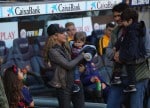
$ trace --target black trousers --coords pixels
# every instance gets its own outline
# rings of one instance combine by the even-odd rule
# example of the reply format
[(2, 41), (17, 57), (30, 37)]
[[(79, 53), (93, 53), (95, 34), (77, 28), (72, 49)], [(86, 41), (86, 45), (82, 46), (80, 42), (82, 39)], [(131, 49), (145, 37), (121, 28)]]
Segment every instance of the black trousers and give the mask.
[(73, 108), (85, 108), (84, 101), (84, 94), (82, 85), (80, 85), (80, 91), (76, 93), (73, 93), (72, 90), (72, 86), (70, 85), (65, 88), (64, 89), (62, 88), (57, 89), (57, 96), (59, 104), (59, 108), (71, 108), (71, 101), (73, 105)]
[(136, 78), (135, 75), (135, 64), (124, 64), (118, 63), (116, 62), (114, 66), (113, 77), (113, 78), (116, 77), (120, 77), (121, 75), (121, 73), (123, 65), (127, 66), (126, 67), (126, 69), (130, 83), (129, 81), (129, 85), (135, 85)]

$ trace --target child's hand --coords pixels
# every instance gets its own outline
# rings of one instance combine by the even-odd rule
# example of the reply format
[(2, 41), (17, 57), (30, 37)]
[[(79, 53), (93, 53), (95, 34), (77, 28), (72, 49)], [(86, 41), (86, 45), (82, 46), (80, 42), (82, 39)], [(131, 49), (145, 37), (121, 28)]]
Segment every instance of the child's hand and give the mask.
[(0, 58), (0, 64), (4, 63), (3, 62), (3, 58), (1, 56)]
[(106, 84), (104, 83), (102, 83), (102, 89), (105, 89), (106, 88)]
[(81, 72), (81, 73), (85, 71), (85, 66), (82, 64), (80, 64), (79, 67), (79, 72)]
[(114, 54), (116, 51), (116, 47), (113, 47)]
[(92, 76), (90, 80), (93, 84), (96, 80), (97, 79), (99, 78), (96, 76)]

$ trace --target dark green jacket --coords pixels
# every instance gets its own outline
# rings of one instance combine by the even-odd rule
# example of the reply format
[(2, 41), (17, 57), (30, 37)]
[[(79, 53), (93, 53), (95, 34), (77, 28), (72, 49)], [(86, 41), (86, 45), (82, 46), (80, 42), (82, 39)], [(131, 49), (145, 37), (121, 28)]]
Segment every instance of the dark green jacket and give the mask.
[(5, 94), (4, 88), (1, 77), (0, 78), (0, 108), (9, 108), (8, 102)]

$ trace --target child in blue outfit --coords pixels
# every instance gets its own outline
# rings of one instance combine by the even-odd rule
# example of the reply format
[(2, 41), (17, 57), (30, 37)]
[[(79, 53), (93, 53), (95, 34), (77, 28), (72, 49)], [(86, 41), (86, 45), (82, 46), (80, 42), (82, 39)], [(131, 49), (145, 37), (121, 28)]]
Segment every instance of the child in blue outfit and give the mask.
[[(73, 60), (75, 58), (83, 51), (81, 50), (85, 50), (84, 47), (88, 46), (93, 48), (94, 51), (93, 52), (91, 48), (91, 53), (96, 53), (95, 47), (94, 47), (91, 45), (85, 45), (86, 39), (86, 33), (84, 32), (77, 32), (74, 37), (74, 42), (73, 40), (71, 47), (72, 55), (71, 55)], [(78, 85), (80, 82), (80, 76), (79, 67), (77, 66), (74, 70), (74, 84), (72, 88), (73, 93), (74, 92), (78, 92), (80, 89)], [(84, 54), (86, 55), (85, 59), (87, 60), (92, 58), (93, 55), (94, 57), (94, 54), (92, 55), (88, 53)], [(79, 63), (82, 64), (84, 63)]]
[[(81, 76), (81, 80), (85, 89), (85, 92), (86, 90), (87, 94), (91, 94), (88, 92), (91, 92), (92, 93), (90, 97), (88, 97), (93, 99), (91, 100), (94, 100), (96, 102), (103, 102), (107, 103), (107, 99), (109, 92), (109, 86), (105, 83), (103, 79), (100, 75), (98, 70), (95, 65), (95, 64), (93, 60), (99, 55), (96, 55), (91, 61), (87, 61), (85, 65), (85, 70), (86, 71), (82, 72)], [(97, 88), (97, 79), (99, 80), (100, 84), (101, 85), (99, 91)]]
[[(118, 40), (115, 46), (114, 50), (118, 53), (119, 61), (120, 62), (115, 62), (114, 69), (112, 84), (121, 84), (121, 77), (120, 79), (122, 65), (125, 64), (126, 66), (128, 76), (129, 80), (130, 81), (128, 85), (123, 91), (126, 92), (132, 92), (136, 91), (135, 82), (136, 82), (135, 73), (135, 64), (136, 64), (138, 59), (143, 58), (145, 58), (146, 54), (145, 46), (144, 45), (143, 38), (145, 34), (145, 29), (144, 22), (138, 22), (138, 13), (133, 9), (129, 8), (124, 11), (123, 12), (121, 15), (122, 22), (124, 27), (124, 30), (121, 37)], [(141, 61), (138, 63), (142, 62), (144, 61)]]
[[(79, 68), (78, 65), (75, 69), (74, 74), (74, 85), (72, 90), (74, 91), (72, 92), (78, 92), (80, 89), (78, 85), (82, 80), (82, 82), (84, 86), (84, 87), (88, 87), (87, 86), (91, 88), (95, 91), (96, 91), (96, 79), (98, 79), (102, 85), (101, 89), (105, 89), (106, 91), (107, 86), (105, 82), (103, 80), (99, 74), (98, 70), (95, 65), (93, 61), (92, 60), (97, 58), (98, 55), (94, 55), (96, 54), (96, 47), (92, 45), (85, 45), (86, 41), (86, 36), (85, 32), (77, 32), (74, 37), (74, 41), (71, 48), (72, 48), (72, 58), (73, 58), (77, 57), (79, 53), (81, 53), (85, 46), (87, 46), (92, 47), (94, 51), (90, 51), (92, 52), (91, 54), (93, 55), (91, 55), (88, 53), (86, 53), (84, 57), (86, 59), (79, 64), (80, 65), (84, 65), (85, 69), (84, 72), (79, 72)], [(80, 76), (82, 77), (80, 80)], [(92, 80), (94, 81), (91, 81)]]

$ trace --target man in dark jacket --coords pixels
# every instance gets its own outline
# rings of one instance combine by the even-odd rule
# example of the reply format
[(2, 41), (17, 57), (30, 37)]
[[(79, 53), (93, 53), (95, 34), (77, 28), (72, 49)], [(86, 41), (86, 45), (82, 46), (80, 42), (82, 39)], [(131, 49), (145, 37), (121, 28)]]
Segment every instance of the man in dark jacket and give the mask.
[[(146, 51), (143, 39), (146, 33), (145, 31), (146, 29), (144, 22), (139, 22), (138, 24), (138, 14), (134, 9), (128, 8), (121, 14), (121, 17), (124, 28), (123, 32), (121, 36), (116, 43), (115, 47), (115, 51), (118, 51), (119, 53), (119, 61), (121, 62), (115, 62), (114, 70), (113, 74), (113, 78), (112, 83), (115, 84), (121, 84), (120, 74), (123, 63), (126, 67), (129, 80), (129, 84), (124, 90), (124, 92), (132, 92), (136, 91), (135, 82), (136, 81), (135, 74), (135, 64), (136, 60), (143, 58), (143, 60), (145, 59), (146, 55)], [(142, 60), (141, 62), (143, 62)]]
[[(148, 70), (147, 63), (145, 62), (142, 63), (138, 64), (135, 65), (135, 72), (136, 82), (135, 86), (137, 90), (136, 92), (129, 94), (123, 93), (123, 89), (128, 85), (129, 80), (127, 76), (127, 72), (125, 67), (124, 65), (121, 71), (122, 71), (121, 77), (122, 83), (121, 85), (113, 85), (111, 86), (109, 95), (107, 104), (107, 108), (114, 108), (115, 105), (115, 108), (121, 108), (122, 104), (124, 104), (125, 100), (128, 101), (126, 100), (130, 101), (130, 105), (126, 107), (129, 108), (129, 107), (134, 108), (143, 108), (143, 102), (146, 89), (148, 85), (148, 81), (150, 77), (150, 71)], [(113, 48), (115, 44), (117, 39), (121, 36), (122, 32), (122, 27), (121, 14), (124, 10), (128, 8), (129, 7), (125, 4), (121, 3), (113, 7), (112, 12), (113, 10), (114, 19), (118, 26), (113, 32), (110, 44), (108, 48), (106, 50), (106, 54), (108, 57), (108, 58), (112, 60), (114, 58), (118, 59), (119, 61), (119, 54), (115, 53), (113, 50)], [(115, 98), (118, 97), (117, 99)]]

